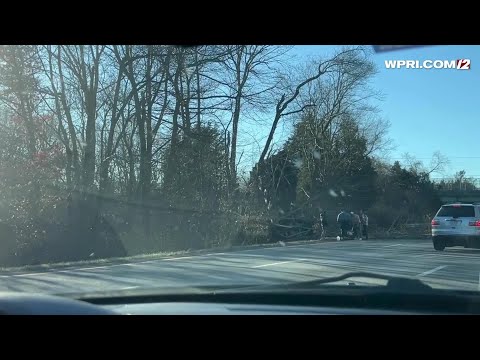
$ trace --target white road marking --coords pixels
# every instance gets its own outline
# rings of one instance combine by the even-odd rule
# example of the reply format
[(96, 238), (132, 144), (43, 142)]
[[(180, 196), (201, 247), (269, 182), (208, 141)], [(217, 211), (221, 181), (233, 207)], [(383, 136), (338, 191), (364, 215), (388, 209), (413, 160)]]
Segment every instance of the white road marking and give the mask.
[(428, 271), (426, 271), (416, 276), (420, 277), (425, 276), (426, 276), (435, 272), (442, 269), (447, 267), (447, 265), (442, 265)]
[(433, 254), (427, 253), (428, 254), (424, 254), (412, 255), (411, 257), (417, 258), (418, 257), (435, 256), (437, 256), (437, 254)]
[(288, 263), (304, 261), (306, 259), (297, 259), (293, 260), (279, 262), (271, 263), (260, 265), (254, 266), (251, 268), (260, 268), (264, 267), (271, 266), (279, 265)]
[[(240, 256), (247, 257), (259, 257), (263, 258), (267, 257), (267, 255), (251, 254), (241, 254)], [(223, 255), (234, 255), (238, 256), (240, 255), (233, 252), (231, 253), (227, 253)]]
[(298, 249), (316, 247), (323, 247), (327, 245), (339, 245), (339, 242), (333, 241), (329, 242), (325, 242), (321, 243), (322, 242), (310, 244), (294, 245), (290, 245), (274, 247), (255, 249), (241, 250), (237, 252), (240, 252), (254, 251), (261, 250), (281, 250), (285, 251), (285, 249)]
[(25, 277), (42, 275), (49, 274), (54, 273), (52, 274), (59, 273), (65, 273), (77, 271), (90, 270), (94, 269), (105, 268), (115, 266), (120, 266), (118, 265), (113, 265), (109, 266), (104, 266), (92, 267), (75, 269), (55, 270), (49, 270), (44, 272), (34, 273), (17, 274), (13, 275), (4, 275), (0, 276), (1, 278), (14, 276), (17, 277)]
[[(169, 261), (175, 260), (188, 259), (198, 257), (205, 256), (209, 256), (207, 255), (199, 255), (197, 256), (190, 256), (178, 257), (172, 258), (160, 259), (158, 260)], [(153, 261), (149, 261), (152, 262), (159, 261), (157, 260), (151, 260)]]
[(402, 246), (404, 244), (392, 244), (394, 245), (390, 245), (382, 246), (385, 248), (394, 247), (398, 246)]
[(207, 277), (219, 280), (229, 280), (227, 279), (229, 278), (220, 276), (214, 275), (207, 275)]
[(138, 288), (141, 286), (129, 286), (131, 287), (126, 287), (119, 289), (122, 290), (126, 290)]
[(24, 274), (8, 275), (4, 275), (0, 276), (0, 277), (5, 278), (11, 277), (14, 276), (18, 277), (31, 276), (35, 276), (48, 274), (50, 272), (42, 272), (40, 273), (28, 273)]
[[(97, 269), (110, 267), (113, 265), (107, 265), (103, 266), (99, 266), (93, 267), (81, 268), (77, 270), (88, 270)], [(118, 266), (117, 264), (116, 266)], [(69, 271), (71, 271), (70, 269)], [(60, 270), (59, 272), (61, 272)]]

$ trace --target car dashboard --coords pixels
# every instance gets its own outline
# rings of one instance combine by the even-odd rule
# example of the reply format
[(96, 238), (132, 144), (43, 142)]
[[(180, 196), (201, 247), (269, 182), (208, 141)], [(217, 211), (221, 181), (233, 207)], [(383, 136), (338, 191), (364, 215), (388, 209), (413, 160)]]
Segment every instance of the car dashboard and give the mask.
[(216, 303), (153, 303), (151, 304), (134, 304), (107, 306), (106, 308), (115, 313), (125, 315), (392, 315), (413, 314), (413, 313), (389, 311), (372, 310), (349, 308), (335, 308), (325, 307), (303, 306), (263, 305)]
[(401, 294), (377, 289), (347, 289), (333, 290), (329, 288), (320, 290), (260, 291), (234, 291), (219, 292), (215, 291), (155, 293), (115, 293), (108, 296), (103, 295), (63, 296), (4, 292), (0, 293), (0, 314), (7, 315), (403, 315), (434, 314), (480, 314), (480, 303), (478, 295), (442, 292)]
[(348, 308), (340, 308), (305, 306), (267, 305), (263, 304), (256, 305), (251, 304), (188, 302), (170, 302), (142, 303), (107, 305), (94, 305), (82, 301), (49, 295), (2, 293), (0, 297), (0, 315), (359, 315), (366, 314), (370, 315), (377, 314), (406, 314), (405, 312), (385, 311)]

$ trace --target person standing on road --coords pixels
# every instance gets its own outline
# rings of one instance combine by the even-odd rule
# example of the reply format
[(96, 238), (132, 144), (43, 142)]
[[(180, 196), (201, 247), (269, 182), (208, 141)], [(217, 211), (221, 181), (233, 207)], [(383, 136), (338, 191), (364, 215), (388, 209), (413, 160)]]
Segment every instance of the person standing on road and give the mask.
[(321, 239), (324, 239), (326, 235), (326, 228), (328, 224), (326, 218), (326, 211), (324, 210), (322, 210), (320, 214), (321, 233)]
[(319, 239), (322, 240), (323, 229), (322, 224), (321, 218), (322, 210), (321, 208), (317, 208), (318, 212), (316, 210), (313, 217), (314, 222), (313, 225), (313, 227), (315, 235), (319, 235)]
[(353, 211), (351, 212), (353, 224), (353, 233), (354, 239), (361, 239), (361, 221), (359, 215), (355, 213)]
[(366, 240), (368, 240), (368, 217), (366, 213), (362, 210), (360, 211), (360, 215), (362, 226), (362, 232), (365, 239)]
[(339, 224), (340, 228), (340, 239), (343, 240), (348, 236), (348, 231), (352, 230), (351, 229), (352, 220), (351, 218), (351, 214), (347, 212), (342, 209), (340, 213), (338, 214), (337, 219), (337, 223)]

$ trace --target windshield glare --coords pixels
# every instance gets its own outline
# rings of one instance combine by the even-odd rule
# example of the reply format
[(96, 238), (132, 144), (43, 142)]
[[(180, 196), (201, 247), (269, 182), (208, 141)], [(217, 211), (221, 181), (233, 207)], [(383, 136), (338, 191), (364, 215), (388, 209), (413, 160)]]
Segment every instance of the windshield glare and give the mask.
[[(0, 58), (0, 291), (58, 294), (134, 289), (284, 284), (334, 277), (353, 271), (418, 279), (435, 288), (479, 291), (480, 217), (473, 204), (480, 202), (479, 157), (473, 150), (477, 144), (478, 92), (476, 59), (480, 54), (479, 46), (413, 46), (405, 48), (362, 46), (199, 45), (195, 46), (141, 45), (1, 45)], [(376, 287), (386, 281), (367, 277), (338, 282), (344, 287), (352, 283)]]

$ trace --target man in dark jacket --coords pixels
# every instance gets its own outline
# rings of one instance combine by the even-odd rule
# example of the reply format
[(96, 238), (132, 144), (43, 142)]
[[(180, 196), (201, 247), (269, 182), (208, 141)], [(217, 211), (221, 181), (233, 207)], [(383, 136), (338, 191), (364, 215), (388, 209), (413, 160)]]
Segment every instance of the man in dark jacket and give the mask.
[(353, 225), (353, 233), (354, 239), (361, 239), (361, 221), (360, 216), (352, 211), (351, 213)]
[(340, 228), (341, 236), (340, 234), (340, 239), (343, 240), (348, 236), (348, 231), (351, 231), (352, 227), (352, 221), (351, 214), (347, 212), (342, 209), (340, 213), (338, 214), (337, 219), (337, 223), (339, 224)]

